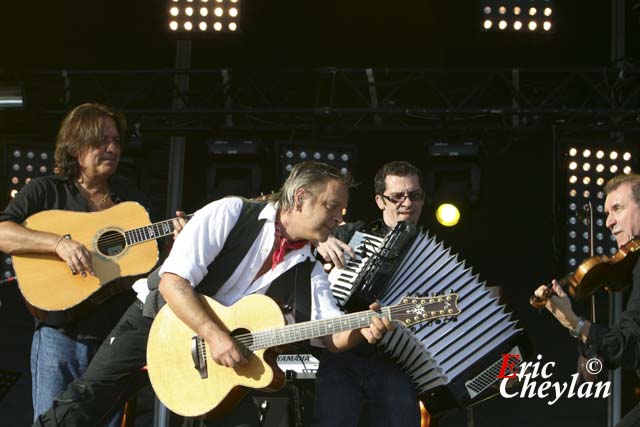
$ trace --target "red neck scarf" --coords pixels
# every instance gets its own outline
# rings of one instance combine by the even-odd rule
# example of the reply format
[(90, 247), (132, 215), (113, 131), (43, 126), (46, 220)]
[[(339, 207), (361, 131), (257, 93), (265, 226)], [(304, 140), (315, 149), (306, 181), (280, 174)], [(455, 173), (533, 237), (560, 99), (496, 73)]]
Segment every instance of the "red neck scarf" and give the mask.
[(282, 229), (280, 224), (277, 221), (275, 224), (275, 235), (274, 250), (272, 256), (272, 270), (275, 269), (276, 265), (280, 263), (284, 260), (285, 254), (287, 250), (294, 250), (299, 249), (306, 245), (309, 242), (307, 240), (291, 241), (282, 235)]

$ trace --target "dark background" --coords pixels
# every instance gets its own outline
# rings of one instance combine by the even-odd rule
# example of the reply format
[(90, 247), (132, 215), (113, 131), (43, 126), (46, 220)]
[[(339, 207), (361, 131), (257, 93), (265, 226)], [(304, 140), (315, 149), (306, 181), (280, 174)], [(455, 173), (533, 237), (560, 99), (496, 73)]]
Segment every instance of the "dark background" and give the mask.
[[(481, 33), (477, 2), (443, 2), (410, 0), (399, 4), (379, 1), (257, 1), (243, 3), (242, 35), (198, 36), (192, 42), (191, 67), (196, 68), (219, 67), (422, 67), (445, 68), (508, 67), (606, 67), (611, 65), (611, 3), (604, 1), (561, 1), (557, 6), (558, 31), (553, 35)], [(437, 134), (457, 138), (470, 137), (483, 143), (478, 162), (482, 170), (480, 200), (465, 209), (460, 224), (450, 230), (436, 224), (431, 204), (425, 206), (421, 222), (454, 249), (490, 285), (501, 286), (505, 299), (531, 337), (535, 353), (555, 362), (554, 381), (570, 381), (577, 355), (575, 341), (546, 313), (539, 313), (528, 306), (528, 296), (540, 284), (567, 273), (561, 251), (565, 219), (562, 210), (555, 209), (554, 201), (562, 200), (560, 157), (562, 138), (555, 138), (550, 126), (530, 133), (512, 132), (467, 131), (440, 129)], [(177, 36), (164, 33), (164, 6), (162, 2), (112, 0), (108, 1), (14, 2), (4, 5), (0, 17), (0, 71), (13, 78), (23, 72), (69, 69), (99, 70), (120, 69), (132, 70), (174, 68)], [(358, 151), (354, 171), (361, 185), (350, 197), (349, 217), (371, 219), (378, 215), (373, 199), (373, 173), (389, 160), (408, 160), (426, 170), (428, 163), (424, 143), (433, 136), (427, 132), (350, 132), (343, 129), (316, 137), (312, 131), (295, 132), (288, 130), (251, 134), (262, 141), (257, 157), (232, 159), (261, 168), (261, 192), (269, 192), (278, 186), (278, 167), (274, 141), (295, 138), (328, 144), (352, 144)], [(18, 383), (0, 402), (0, 425), (28, 425), (31, 419), (29, 357), (32, 323), (14, 284), (0, 286), (0, 368), (23, 373)], [(498, 397), (473, 408), (477, 426), (547, 425), (603, 426), (606, 421), (606, 401), (589, 399), (562, 399), (552, 407), (539, 399), (503, 399)], [(142, 144), (128, 151), (130, 170), (142, 189), (152, 195), (154, 220), (166, 218), (166, 190), (170, 131), (142, 131)], [(204, 186), (209, 163), (232, 160), (209, 156), (205, 141), (224, 131), (212, 125), (209, 133), (188, 134), (182, 206), (189, 213), (209, 201)], [(0, 114), (0, 143), (25, 141), (52, 146), (61, 116), (42, 122), (36, 105), (30, 105), (21, 117)], [(638, 1), (627, 1), (626, 62), (632, 66), (640, 55)], [(443, 425), (465, 425), (462, 412), (444, 419)], [(626, 410), (636, 401), (632, 385), (625, 385)], [(608, 141), (610, 134), (570, 136)], [(637, 128), (627, 133), (626, 144), (635, 145)], [(0, 201), (7, 203), (6, 193)]]

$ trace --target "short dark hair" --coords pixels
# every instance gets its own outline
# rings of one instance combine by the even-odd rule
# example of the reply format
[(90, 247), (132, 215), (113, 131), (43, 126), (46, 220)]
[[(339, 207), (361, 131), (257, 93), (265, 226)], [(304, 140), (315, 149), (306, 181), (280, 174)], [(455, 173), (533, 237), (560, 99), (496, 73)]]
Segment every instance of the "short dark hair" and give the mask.
[(412, 175), (418, 176), (421, 189), (424, 191), (424, 183), (422, 174), (419, 168), (410, 163), (403, 161), (394, 161), (384, 164), (377, 172), (374, 179), (375, 192), (378, 196), (384, 194), (386, 187), (386, 177), (390, 175), (395, 176), (404, 177)]
[(58, 132), (55, 151), (56, 173), (71, 178), (77, 178), (80, 173), (77, 157), (82, 150), (86, 148), (102, 145), (102, 134), (105, 118), (113, 119), (119, 133), (121, 146), (124, 145), (126, 134), (126, 121), (123, 115), (109, 107), (98, 103), (86, 103), (76, 107), (70, 111), (64, 119)]
[(344, 184), (349, 188), (353, 185), (353, 180), (351, 175), (347, 173), (343, 173), (334, 167), (324, 163), (313, 161), (305, 161), (295, 165), (279, 191), (271, 196), (271, 201), (279, 204), (279, 209), (285, 211), (293, 208), (294, 204), (295, 193), (299, 188), (303, 188), (308, 193), (313, 194), (313, 190), (318, 186), (326, 183), (332, 180), (338, 181)]
[(607, 195), (616, 190), (622, 185), (627, 183), (631, 184), (631, 187), (634, 201), (640, 208), (640, 175), (636, 174), (622, 174), (616, 176), (612, 178), (605, 184), (604, 189)]

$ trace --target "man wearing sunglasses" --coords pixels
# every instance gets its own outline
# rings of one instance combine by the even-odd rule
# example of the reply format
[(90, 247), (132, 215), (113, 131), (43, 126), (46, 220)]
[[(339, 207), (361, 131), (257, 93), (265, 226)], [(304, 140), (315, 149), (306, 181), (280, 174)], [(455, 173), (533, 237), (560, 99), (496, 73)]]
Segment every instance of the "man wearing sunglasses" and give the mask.
[[(361, 425), (393, 427), (420, 427), (420, 409), (415, 389), (408, 376), (375, 345), (365, 344), (339, 354), (326, 351), (321, 354), (316, 384), (315, 416), (319, 427), (339, 426), (348, 427)], [(352, 257), (354, 253), (347, 243), (357, 230), (376, 235), (383, 236), (390, 232), (400, 220), (417, 223), (422, 211), (425, 196), (422, 175), (419, 169), (410, 163), (402, 161), (393, 161), (382, 166), (375, 175), (375, 201), (382, 214), (382, 218), (368, 224), (363, 221), (344, 224), (336, 229), (333, 237), (318, 245), (318, 253), (326, 260), (341, 268), (345, 265), (345, 253)]]

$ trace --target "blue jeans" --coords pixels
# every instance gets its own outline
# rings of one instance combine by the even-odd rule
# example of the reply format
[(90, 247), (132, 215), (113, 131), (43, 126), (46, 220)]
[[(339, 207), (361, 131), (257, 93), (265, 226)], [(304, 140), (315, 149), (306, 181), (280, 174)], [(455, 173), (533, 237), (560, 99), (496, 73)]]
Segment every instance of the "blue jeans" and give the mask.
[(140, 370), (146, 363), (146, 348), (151, 320), (142, 316), (142, 310), (134, 304), (129, 308), (101, 346), (85, 372), (68, 386), (54, 401), (51, 407), (36, 420), (35, 426), (62, 426), (69, 427), (102, 426), (122, 405), (128, 399), (144, 386), (149, 384), (147, 373)]
[[(65, 335), (54, 328), (43, 325), (35, 331), (32, 341), (31, 355), (32, 397), (34, 412), (34, 421), (51, 407), (55, 398), (63, 392), (69, 384), (80, 377), (88, 367), (89, 363), (97, 351), (100, 343), (94, 340), (75, 340)], [(119, 426), (123, 413), (119, 413), (109, 422), (109, 426)]]
[(401, 370), (399, 366), (378, 352), (364, 355), (355, 350), (341, 353), (333, 353), (326, 351), (321, 355), (316, 384), (315, 417), (319, 427), (354, 427), (360, 425), (387, 427), (420, 427), (420, 413), (418, 400), (413, 383)]

